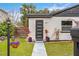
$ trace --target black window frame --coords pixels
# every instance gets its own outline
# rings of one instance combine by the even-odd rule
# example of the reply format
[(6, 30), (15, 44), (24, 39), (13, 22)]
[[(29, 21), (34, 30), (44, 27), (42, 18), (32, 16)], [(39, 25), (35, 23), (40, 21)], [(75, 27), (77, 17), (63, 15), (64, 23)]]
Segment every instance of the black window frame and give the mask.
[[(61, 21), (62, 31), (62, 33), (70, 33), (70, 29), (72, 28), (72, 21)], [(66, 23), (63, 23), (64, 22)]]

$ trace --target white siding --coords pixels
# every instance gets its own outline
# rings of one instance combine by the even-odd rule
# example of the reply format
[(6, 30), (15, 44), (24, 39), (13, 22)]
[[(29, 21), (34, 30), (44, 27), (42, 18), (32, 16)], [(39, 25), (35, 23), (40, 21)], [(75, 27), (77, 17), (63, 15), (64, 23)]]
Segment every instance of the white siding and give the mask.
[(0, 11), (0, 22), (5, 21), (7, 17), (7, 13), (6, 15), (5, 12)]
[[(55, 28), (56, 28), (60, 29), (61, 32), (61, 23), (62, 20), (66, 20), (70, 21), (71, 20), (72, 22), (73, 19), (78, 20), (79, 20), (79, 17), (53, 17), (51, 18), (29, 18), (29, 28), (31, 33), (30, 34), (35, 42), (36, 39), (35, 36), (36, 29), (35, 31), (36, 26), (35, 21), (38, 20), (43, 20), (44, 23), (42, 24), (44, 25), (43, 28), (44, 26), (43, 30), (44, 35), (42, 36), (44, 37), (43, 40), (45, 40), (45, 29), (49, 30), (48, 31), (48, 35), (50, 38), (50, 40), (55, 40), (55, 35), (54, 34)], [(70, 33), (60, 33), (60, 38), (59, 36), (60, 40), (71, 40), (71, 38)], [(73, 21), (73, 26), (75, 26), (75, 23)]]
[[(60, 29), (60, 38), (59, 36), (60, 40), (71, 40), (71, 38), (70, 33), (61, 33), (62, 30), (61, 21), (72, 21), (72, 27), (76, 26), (75, 25), (74, 21), (73, 23), (73, 18), (75, 20), (79, 20), (79, 17), (52, 17), (52, 21), (50, 22), (56, 22), (52, 24), (56, 26), (53, 27), (53, 29), (56, 27)], [(51, 24), (50, 26), (52, 26)], [(51, 40), (53, 40), (52, 38)], [(53, 32), (54, 32), (54, 31), (53, 30)], [(53, 36), (52, 35), (52, 37), (53, 37)], [(55, 36), (54, 35), (54, 37), (55, 37)]]

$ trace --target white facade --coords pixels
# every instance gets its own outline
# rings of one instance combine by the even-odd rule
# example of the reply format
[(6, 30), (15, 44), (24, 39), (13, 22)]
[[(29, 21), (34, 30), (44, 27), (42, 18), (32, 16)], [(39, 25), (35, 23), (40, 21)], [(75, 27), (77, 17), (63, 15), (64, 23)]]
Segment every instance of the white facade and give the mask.
[(6, 21), (6, 20), (8, 16), (11, 21), (13, 20), (13, 17), (9, 14), (7, 14), (9, 13), (1, 9), (0, 10), (0, 22)]
[(75, 22), (74, 24), (73, 19), (76, 20), (78, 20), (79, 18), (79, 17), (53, 17), (49, 18), (29, 18), (29, 26), (30, 34), (33, 39), (33, 41), (36, 41), (36, 32), (35, 34), (36, 30), (36, 22), (35, 24), (36, 20), (43, 20), (43, 41), (45, 41), (45, 35), (46, 37), (45, 33), (45, 29), (49, 30), (48, 31), (48, 35), (50, 38), (50, 40), (55, 40), (55, 35), (54, 34), (55, 28), (59, 29), (60, 31), (59, 40), (71, 40), (71, 38), (70, 33), (62, 33), (61, 30), (62, 32), (62, 27), (61, 23), (63, 20), (66, 21), (72, 21), (72, 26), (73, 28), (75, 26)]
[(7, 17), (7, 14), (1, 10), (0, 11), (0, 22), (5, 21)]

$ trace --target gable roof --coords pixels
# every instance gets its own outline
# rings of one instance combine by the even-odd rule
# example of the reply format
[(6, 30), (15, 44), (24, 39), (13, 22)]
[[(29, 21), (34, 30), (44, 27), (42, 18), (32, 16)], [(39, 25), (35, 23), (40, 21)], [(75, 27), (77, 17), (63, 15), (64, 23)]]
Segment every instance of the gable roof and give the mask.
[(75, 6), (61, 10), (58, 12), (52, 15), (55, 16), (68, 16), (66, 17), (71, 16), (79, 16), (79, 5), (75, 5)]
[[(29, 18), (49, 18), (53, 16), (57, 16), (61, 17), (62, 16), (66, 17), (67, 15), (67, 17), (74, 16), (72, 17), (77, 16), (79, 16), (79, 4), (77, 5), (76, 5), (72, 7), (61, 10), (53, 14), (54, 13), (44, 14), (27, 14), (26, 16)], [(75, 9), (75, 10), (74, 11), (74, 9)]]

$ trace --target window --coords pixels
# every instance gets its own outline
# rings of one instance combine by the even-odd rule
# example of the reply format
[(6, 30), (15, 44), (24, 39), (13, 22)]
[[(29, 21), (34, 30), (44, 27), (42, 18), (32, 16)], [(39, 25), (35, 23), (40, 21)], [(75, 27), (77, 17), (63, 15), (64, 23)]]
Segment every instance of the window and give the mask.
[(72, 27), (72, 21), (62, 21), (62, 32), (70, 32), (70, 30)]

